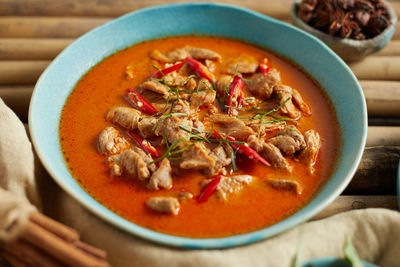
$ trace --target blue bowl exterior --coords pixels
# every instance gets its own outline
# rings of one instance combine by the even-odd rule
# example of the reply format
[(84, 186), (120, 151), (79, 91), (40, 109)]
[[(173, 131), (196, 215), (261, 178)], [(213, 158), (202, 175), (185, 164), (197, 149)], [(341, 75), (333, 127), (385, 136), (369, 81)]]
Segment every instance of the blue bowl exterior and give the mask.
[[(351, 264), (345, 260), (340, 258), (333, 257), (329, 257), (327, 258), (313, 259), (302, 264), (303, 267), (351, 267)], [(377, 267), (377, 265), (364, 261), (362, 261), (364, 267)]]
[(398, 208), (400, 211), (400, 160), (398, 165), (397, 180), (397, 194)]
[[(128, 14), (97, 28), (78, 39), (61, 53), (43, 73), (37, 83), (30, 103), (29, 126), (33, 144), (42, 162), (50, 174), (63, 189), (94, 213), (116, 226), (143, 238), (167, 245), (189, 248), (223, 248), (251, 243), (280, 233), (310, 218), (329, 204), (342, 192), (353, 176), (361, 158), (366, 139), (367, 125), (367, 116), (365, 100), (360, 86), (352, 72), (340, 58), (319, 40), (287, 24), (249, 10), (233, 6), (207, 3), (187, 3), (161, 6), (145, 9)], [(196, 239), (173, 236), (160, 233), (138, 226), (120, 217), (103, 206), (86, 193), (69, 173), (61, 151), (58, 132), (60, 116), (64, 103), (78, 81), (91, 68), (104, 58), (120, 50), (143, 41), (167, 36), (186, 35), (190, 34), (219, 36), (240, 39), (269, 49), (285, 56), (296, 63), (319, 82), (330, 98), (336, 110), (341, 132), (341, 146), (335, 169), (331, 178), (309, 204), (295, 214), (276, 224), (255, 232), (223, 238)]]

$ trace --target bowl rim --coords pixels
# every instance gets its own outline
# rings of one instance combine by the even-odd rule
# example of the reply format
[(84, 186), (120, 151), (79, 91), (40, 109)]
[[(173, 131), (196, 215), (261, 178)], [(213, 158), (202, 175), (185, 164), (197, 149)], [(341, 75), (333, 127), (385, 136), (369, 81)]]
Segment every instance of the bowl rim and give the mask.
[(349, 38), (342, 38), (335, 36), (329, 35), (329, 34), (311, 26), (298, 17), (297, 12), (299, 4), (304, 0), (297, 0), (293, 2), (290, 10), (290, 14), (294, 22), (295, 19), (297, 24), (298, 23), (308, 31), (313, 34), (319, 37), (332, 42), (336, 42), (345, 44), (353, 47), (364, 46), (368, 46), (376, 44), (380, 40), (384, 38), (395, 26), (398, 20), (397, 16), (395, 12), (388, 2), (384, 0), (382, 0), (388, 12), (390, 19), (391, 24), (383, 31), (379, 34), (372, 38), (363, 40), (357, 40)]
[[(356, 78), (344, 61), (319, 39), (293, 26), (246, 8), (226, 4), (206, 3), (177, 3), (150, 7), (131, 12), (124, 15), (93, 29), (76, 40), (65, 49), (52, 61), (39, 78), (35, 86), (30, 103), (29, 114), (29, 128), (33, 145), (39, 158), (46, 169), (59, 186), (82, 205), (105, 221), (138, 237), (146, 239), (163, 245), (194, 249), (218, 249), (244, 245), (260, 241), (282, 233), (307, 220), (319, 212), (334, 200), (346, 187), (355, 173), (361, 158), (366, 143), (367, 121), (367, 112), (365, 99), (361, 88)], [(37, 142), (33, 116), (35, 103), (38, 92), (38, 88), (52, 68), (71, 46), (77, 42), (93, 33), (117, 23), (132, 15), (148, 12), (155, 10), (169, 8), (186, 7), (184, 6), (230, 9), (254, 16), (267, 22), (283, 27), (288, 27), (297, 32), (305, 35), (324, 48), (328, 54), (336, 59), (351, 77), (361, 96), (362, 118), (362, 122), (363, 127), (360, 145), (355, 153), (354, 163), (346, 171), (346, 176), (340, 182), (336, 188), (331, 190), (329, 195), (323, 199), (312, 209), (305, 212), (301, 216), (293, 217), (299, 212), (310, 204), (318, 195), (322, 191), (322, 187), (308, 204), (295, 213), (277, 223), (252, 232), (232, 236), (217, 238), (194, 238), (175, 236), (154, 231), (138, 225), (125, 219), (110, 211), (102, 203), (100, 208), (91, 203), (85, 201), (84, 197), (69, 186), (67, 182), (59, 178), (46, 156)], [(116, 216), (108, 217), (110, 214)]]

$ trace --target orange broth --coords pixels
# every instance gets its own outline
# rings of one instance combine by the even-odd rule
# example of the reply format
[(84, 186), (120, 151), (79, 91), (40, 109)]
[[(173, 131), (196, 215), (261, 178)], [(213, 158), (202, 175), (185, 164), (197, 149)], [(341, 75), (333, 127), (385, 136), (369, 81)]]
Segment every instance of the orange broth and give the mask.
[[(213, 237), (221, 237), (254, 231), (275, 223), (294, 213), (308, 203), (330, 176), (334, 166), (339, 142), (339, 132), (334, 111), (328, 99), (311, 78), (292, 64), (272, 53), (260, 48), (240, 41), (213, 37), (182, 36), (147, 41), (118, 52), (105, 59), (90, 70), (78, 83), (66, 102), (62, 113), (59, 131), (62, 149), (71, 174), (91, 196), (117, 214), (141, 226), (160, 232), (180, 236), (200, 238)], [(104, 162), (106, 157), (98, 153), (96, 139), (101, 130), (111, 124), (103, 119), (107, 111), (116, 106), (129, 106), (123, 97), (126, 88), (134, 88), (146, 79), (154, 70), (149, 54), (154, 48), (163, 52), (187, 45), (208, 48), (220, 54), (223, 60), (236, 57), (243, 53), (255, 56), (259, 61), (268, 56), (270, 66), (278, 69), (281, 74), (282, 82), (298, 90), (312, 109), (312, 116), (302, 118), (297, 128), (302, 132), (313, 128), (321, 135), (321, 146), (313, 175), (309, 174), (305, 165), (287, 158), (293, 169), (291, 173), (283, 172), (239, 156), (237, 164), (240, 172), (256, 176), (253, 182), (238, 195), (224, 202), (212, 195), (207, 202), (199, 204), (195, 198), (184, 201), (179, 214), (175, 216), (156, 213), (145, 206), (147, 199), (153, 196), (176, 196), (181, 189), (190, 190), (196, 197), (200, 192), (200, 182), (207, 177), (197, 171), (186, 171), (174, 179), (173, 187), (169, 190), (149, 191), (144, 182), (134, 178), (125, 176), (119, 177), (111, 176), (109, 168)], [(291, 192), (275, 189), (263, 182), (264, 178), (279, 178), (299, 181), (303, 188), (302, 194), (298, 196)], [(125, 76), (125, 67), (134, 62), (134, 78), (128, 81)], [(214, 73), (219, 74), (222, 65)]]

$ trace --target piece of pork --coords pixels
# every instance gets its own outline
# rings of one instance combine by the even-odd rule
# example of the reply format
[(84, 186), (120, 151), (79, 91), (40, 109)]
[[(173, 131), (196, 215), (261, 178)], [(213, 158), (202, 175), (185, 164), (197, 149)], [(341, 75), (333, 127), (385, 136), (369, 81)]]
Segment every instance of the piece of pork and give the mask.
[(105, 127), (100, 133), (98, 137), (98, 145), (99, 151), (103, 154), (110, 155), (114, 155), (119, 153), (131, 147), (131, 145), (127, 139), (125, 137), (121, 136), (120, 132), (115, 128), (113, 127)]
[(223, 146), (218, 146), (212, 150), (210, 154), (211, 157), (215, 159), (215, 164), (212, 168), (206, 169), (206, 172), (207, 176), (213, 176), (219, 174), (226, 174), (226, 170), (227, 169), (223, 168), (230, 165), (232, 161), (230, 155), (227, 154)]
[(141, 119), (138, 123), (138, 129), (140, 133), (144, 138), (148, 138), (154, 136), (155, 134), (153, 130), (153, 128), (156, 124), (157, 123), (157, 119), (155, 117), (149, 116), (145, 116), (141, 118)]
[(174, 62), (183, 60), (187, 57), (190, 57), (199, 60), (215, 60), (219, 61), (221, 60), (221, 56), (217, 53), (211, 50), (204, 48), (200, 48), (196, 47), (186, 46), (186, 47), (174, 49), (175, 50), (168, 51), (164, 54), (163, 54), (157, 50), (155, 50), (151, 53), (151, 57), (154, 59), (165, 62)]
[(260, 136), (264, 135), (264, 134), (276, 132), (284, 129), (287, 126), (283, 123), (279, 122), (269, 123), (263, 123), (262, 125), (260, 120), (246, 120), (245, 123), (248, 126), (253, 129), (256, 133), (260, 132)]
[(208, 80), (202, 78), (199, 82), (198, 88), (191, 94), (190, 101), (191, 106), (197, 108), (202, 106), (206, 106), (214, 103), (214, 101), (216, 96), (216, 92), (213, 90), (211, 85)]
[(291, 171), (291, 167), (287, 161), (283, 156), (281, 152), (277, 147), (272, 144), (268, 143), (266, 143), (260, 138), (258, 138), (254, 135), (250, 135), (248, 139), (247, 140), (248, 145), (262, 155), (266, 160), (270, 162), (273, 167), (284, 170)]
[(193, 198), (193, 194), (189, 192), (185, 191), (180, 191), (178, 194), (178, 198), (180, 202), (182, 202)]
[(293, 89), (293, 95), (292, 95), (294, 103), (298, 106), (301, 111), (307, 115), (311, 115), (311, 108), (307, 105), (309, 104), (305, 103), (300, 93), (295, 89)]
[(197, 142), (193, 146), (186, 150), (182, 153), (182, 160), (179, 166), (183, 169), (198, 169), (196, 170), (205, 169), (210, 169), (214, 167), (216, 163), (216, 162), (214, 158), (210, 156), (210, 150), (203, 145), (205, 144)]
[(169, 95), (169, 90), (167, 86), (156, 80), (148, 80), (139, 85), (137, 92), (138, 91), (142, 96), (144, 93), (144, 91), (150, 91), (160, 95), (166, 100)]
[(105, 117), (106, 120), (123, 127), (129, 130), (133, 130), (137, 129), (138, 125), (138, 122), (141, 116), (141, 112), (133, 108), (125, 107), (117, 107), (108, 111), (108, 112)]
[(151, 172), (155, 172), (157, 168), (158, 167), (154, 164), (150, 164), (153, 160), (152, 156), (151, 155), (146, 153), (145, 151), (140, 148), (134, 145), (130, 148), (134, 151), (140, 156), (147, 165), (147, 166), (150, 171)]
[(177, 215), (179, 212), (180, 208), (180, 204), (178, 200), (174, 197), (151, 197), (146, 203), (149, 208), (155, 211), (168, 214)]
[(292, 192), (293, 193), (297, 195), (301, 195), (303, 190), (302, 187), (299, 182), (291, 180), (281, 179), (266, 179), (266, 183), (267, 183), (273, 187), (279, 189)]
[(298, 151), (304, 148), (306, 145), (303, 135), (294, 127), (293, 126), (289, 126), (284, 130), (280, 132), (279, 132), (277, 136), (269, 139), (268, 142), (274, 145), (280, 149), (284, 154), (288, 155), (292, 155)]
[(258, 62), (256, 58), (252, 56), (248, 55), (239, 55), (241, 56), (237, 57), (229, 62), (227, 68), (227, 73), (231, 74), (242, 73), (247, 74), (256, 72), (256, 71), (258, 67)]
[(309, 130), (304, 133), (304, 137), (306, 145), (304, 149), (300, 152), (299, 157), (307, 166), (311, 167), (315, 164), (318, 153), (321, 145), (321, 141), (319, 133), (314, 130)]
[(147, 161), (142, 155), (138, 153), (133, 149), (128, 149), (117, 155), (111, 156), (107, 158), (106, 162), (109, 166), (111, 170), (112, 175), (120, 176), (124, 172), (137, 178), (141, 180), (147, 180), (150, 176), (150, 172)]
[[(190, 108), (185, 104), (181, 100), (181, 102), (175, 104), (173, 108), (172, 113), (182, 113), (188, 115), (173, 115), (163, 119), (157, 126), (154, 132), (156, 136), (165, 136), (169, 143), (173, 143), (178, 140), (187, 137), (191, 134), (186, 131), (181, 129), (180, 126), (185, 127), (189, 129), (193, 126), (193, 121), (189, 119), (190, 112)], [(190, 143), (189, 139), (185, 139), (178, 143), (178, 148), (183, 148)]]
[(167, 189), (171, 188), (172, 186), (171, 166), (169, 160), (165, 158), (165, 159), (162, 160), (160, 165), (156, 171), (151, 175), (149, 182), (147, 186), (150, 190), (158, 190), (162, 188)]
[(249, 127), (241, 120), (235, 117), (223, 114), (214, 114), (209, 117), (211, 121), (218, 125), (219, 126), (218, 128), (222, 133), (240, 140), (245, 140), (250, 136), (248, 135), (254, 134), (254, 131)]
[[(242, 191), (245, 187), (247, 185), (251, 183), (253, 179), (253, 177), (249, 175), (238, 175), (234, 176), (226, 177), (228, 176), (222, 176), (220, 181), (216, 189), (216, 191), (217, 197), (222, 198), (220, 199), (226, 200), (230, 197), (237, 194)], [(212, 181), (212, 179), (211, 179), (204, 181), (203, 186), (207, 185), (208, 183)]]
[(216, 82), (216, 87), (219, 97), (223, 99), (226, 95), (228, 91), (230, 85), (232, 81), (232, 76), (228, 75), (221, 75)]
[(273, 92), (274, 86), (278, 84), (281, 80), (279, 71), (275, 69), (271, 69), (267, 74), (257, 73), (254, 74), (249, 77), (248, 78), (245, 82), (245, 87), (249, 92), (255, 96), (259, 97), (266, 100), (270, 98)]

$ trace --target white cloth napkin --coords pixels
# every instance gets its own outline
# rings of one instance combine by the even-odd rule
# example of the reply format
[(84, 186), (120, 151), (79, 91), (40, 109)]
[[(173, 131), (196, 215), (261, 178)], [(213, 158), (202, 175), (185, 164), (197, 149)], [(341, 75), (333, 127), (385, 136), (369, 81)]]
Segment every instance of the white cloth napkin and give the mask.
[[(0, 240), (4, 241), (16, 236), (23, 225), (28, 213), (34, 207), (28, 203), (27, 198), (34, 204), (39, 203), (39, 195), (43, 206), (43, 212), (60, 221), (78, 230), (83, 240), (107, 251), (109, 260), (113, 266), (228, 266), (232, 267), (239, 266), (289, 266), (291, 259), (296, 252), (299, 235), (299, 227), (295, 228), (280, 235), (258, 243), (229, 249), (217, 250), (185, 250), (163, 246), (148, 242), (116, 228), (106, 223), (89, 212), (56, 185), (39, 164), (33, 165), (34, 158), (30, 143), (22, 124), (0, 98), (0, 187)], [(323, 220), (311, 222), (304, 225), (302, 237), (302, 247), (300, 255), (300, 260), (304, 261), (315, 258), (328, 257), (343, 257), (343, 246), (346, 235), (350, 237), (361, 259), (384, 266), (400, 266), (400, 213), (383, 209), (367, 209), (342, 213)], [(14, 231), (9, 231), (11, 221), (20, 227), (10, 227)]]

